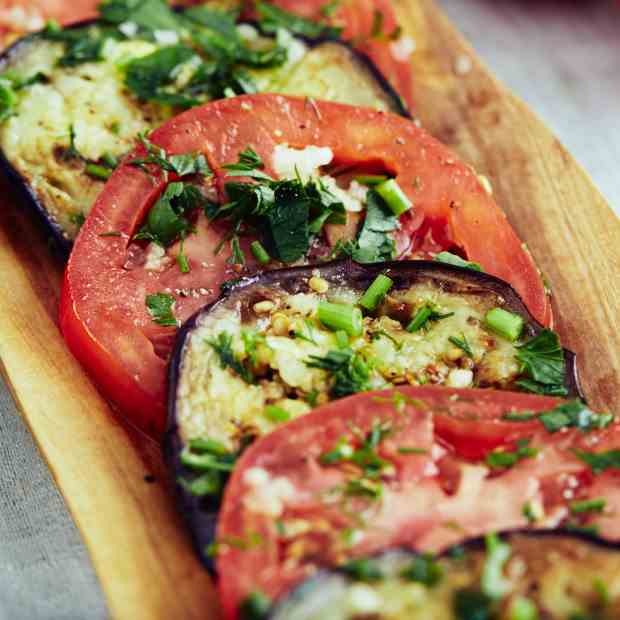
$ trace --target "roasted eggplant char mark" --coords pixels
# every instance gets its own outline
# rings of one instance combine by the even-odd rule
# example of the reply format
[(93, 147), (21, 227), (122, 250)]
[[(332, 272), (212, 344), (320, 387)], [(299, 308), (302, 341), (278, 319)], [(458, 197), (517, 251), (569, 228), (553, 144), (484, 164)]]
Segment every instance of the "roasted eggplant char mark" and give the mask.
[[(611, 415), (594, 413), (578, 401), (565, 401), (537, 395), (477, 389), (456, 389), (424, 386), (361, 394), (332, 402), (263, 436), (242, 453), (227, 484), (218, 520), (215, 550), (221, 599), (227, 619), (237, 618), (244, 601), (255, 591), (275, 601), (316, 572), (389, 549), (403, 547), (423, 553), (440, 553), (453, 545), (487, 533), (520, 529), (570, 528), (590, 531), (611, 542), (620, 540), (618, 523), (620, 460), (620, 427)], [(206, 436), (181, 453), (181, 459), (206, 467), (215, 460)], [(195, 539), (200, 535), (200, 512), (192, 513)]]
[[(582, 536), (563, 533), (536, 533), (514, 532), (502, 536), (488, 535), (484, 541), (476, 540), (451, 549), (437, 557), (400, 550), (389, 551), (376, 556), (355, 560), (333, 571), (323, 572), (301, 585), (275, 607), (268, 617), (272, 620), (358, 620), (369, 618), (380, 620), (610, 620), (620, 618), (620, 553), (617, 548)], [(247, 618), (255, 618), (252, 612), (269, 606), (256, 592), (246, 603)]]
[(488, 387), (575, 397), (579, 395), (574, 355), (561, 349), (557, 335), (536, 323), (514, 291), (507, 284), (487, 274), (434, 261), (414, 261), (368, 265), (341, 261), (318, 266), (271, 271), (238, 284), (221, 300), (200, 312), (183, 329), (172, 365), (170, 414), (185, 441), (206, 435), (235, 452), (249, 438), (259, 436), (317, 406), (354, 393), (402, 385), (444, 385), (457, 388)]
[(399, 99), (371, 63), (341, 41), (297, 37), (282, 28), (272, 34), (262, 34), (258, 24), (235, 23), (236, 14), (198, 7), (174, 13), (163, 3), (153, 3), (149, 14), (140, 16), (126, 15), (121, 23), (111, 9), (101, 8), (101, 19), (60, 30), (52, 27), (19, 40), (0, 59), (2, 98), (0, 144), (7, 169), (65, 246), (73, 240), (100, 190), (120, 158), (132, 148), (137, 134), (147, 132), (183, 109), (226, 96), (251, 92), (278, 92), (338, 101), (406, 114)]

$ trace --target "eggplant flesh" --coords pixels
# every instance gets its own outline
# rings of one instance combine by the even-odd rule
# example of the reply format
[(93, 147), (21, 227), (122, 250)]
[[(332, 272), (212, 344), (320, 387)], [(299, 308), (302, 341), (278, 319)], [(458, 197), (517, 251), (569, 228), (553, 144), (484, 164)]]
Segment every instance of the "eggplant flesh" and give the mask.
[(498, 563), (499, 571), (491, 579), (487, 572), (494, 559), (483, 541), (475, 540), (450, 550), (436, 558), (401, 550), (395, 550), (354, 562), (337, 570), (321, 572), (297, 588), (274, 607), (269, 620), (478, 620), (611, 620), (620, 617), (620, 552), (608, 544), (581, 536), (558, 532), (532, 533), (513, 532), (500, 537), (508, 550), (506, 560)]
[[(305, 414), (314, 407), (355, 392), (404, 385), (436, 384), (451, 387), (484, 387), (518, 390), (517, 381), (523, 377), (517, 357), (518, 345), (535, 337), (541, 329), (509, 286), (496, 278), (476, 272), (425, 261), (396, 262), (365, 266), (345, 261), (310, 267), (276, 270), (245, 280), (222, 299), (197, 314), (181, 332), (172, 371), (170, 415), (185, 443), (196, 437), (208, 437), (222, 443), (229, 451), (237, 451), (245, 441), (273, 430), (280, 422)], [(379, 273), (386, 273), (395, 283), (378, 307), (364, 319), (363, 335), (342, 340), (343, 334), (337, 334), (319, 321), (316, 313), (321, 300), (354, 305)], [(490, 331), (483, 320), (488, 311), (498, 307), (521, 316), (525, 322), (524, 334), (514, 343)], [(361, 376), (353, 371), (345, 378), (326, 365), (343, 355), (350, 355), (352, 365), (358, 364)], [(432, 307), (436, 318), (411, 334), (406, 328), (414, 315), (427, 306)], [(573, 356), (566, 351), (566, 389), (569, 396), (579, 396)], [(227, 341), (234, 362), (226, 361), (222, 348)], [(275, 416), (269, 407), (278, 407)]]
[[(149, 131), (181, 110), (165, 105), (140, 102), (124, 85), (123, 67), (129, 60), (145, 56), (162, 47), (158, 44), (136, 39), (108, 41), (103, 50), (104, 60), (97, 62), (86, 62), (73, 67), (57, 66), (64, 46), (38, 33), (19, 40), (0, 56), (0, 72), (24, 79), (43, 76), (40, 80), (19, 90), (13, 114), (0, 125), (0, 149), (5, 168), (27, 199), (44, 218), (54, 236), (62, 247), (69, 248), (104, 183), (102, 179), (85, 174), (86, 161), (99, 163), (104, 156), (121, 157), (131, 149), (138, 133)], [(406, 114), (401, 101), (370, 62), (344, 43), (320, 40), (314, 41), (288, 37), (288, 61), (280, 67), (248, 70), (260, 92), (278, 92), (377, 108)], [(264, 42), (271, 39), (260, 36), (252, 24), (240, 24), (240, 33)], [(71, 157), (71, 132), (74, 132), (74, 145), (81, 157)], [(96, 27), (98, 22), (87, 22), (71, 28), (85, 29)]]

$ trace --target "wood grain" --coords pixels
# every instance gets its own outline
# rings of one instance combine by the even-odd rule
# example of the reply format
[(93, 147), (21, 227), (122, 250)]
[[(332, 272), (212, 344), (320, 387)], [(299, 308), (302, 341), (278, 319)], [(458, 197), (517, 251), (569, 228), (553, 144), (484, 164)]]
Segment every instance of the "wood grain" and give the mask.
[[(0, 356), (3, 372), (82, 533), (114, 617), (122, 619), (216, 618), (217, 608), (209, 579), (195, 558), (166, 487), (157, 447), (120, 425), (63, 344), (55, 319), (62, 264), (50, 254), (44, 235), (17, 199), (12, 198), (0, 213), (0, 291), (3, 301), (0, 317)], [(417, 112), (423, 125), (491, 179), (498, 202), (505, 208), (518, 233), (526, 241), (553, 288), (557, 325), (564, 341), (580, 355), (585, 389), (593, 405), (620, 413), (620, 337), (614, 325), (620, 300), (620, 224), (583, 171), (538, 119), (487, 72), (475, 58), (472, 51), (430, 0), (393, 0), (406, 31), (417, 43), (413, 64), (419, 106)], [(465, 57), (471, 60), (471, 70), (462, 76)], [(153, 473), (157, 480), (149, 485), (143, 478)]]

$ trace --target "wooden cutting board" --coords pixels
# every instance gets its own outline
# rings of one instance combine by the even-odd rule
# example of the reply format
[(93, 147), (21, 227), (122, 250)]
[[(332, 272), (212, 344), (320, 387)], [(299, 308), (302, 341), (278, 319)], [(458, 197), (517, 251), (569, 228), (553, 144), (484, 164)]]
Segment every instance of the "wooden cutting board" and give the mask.
[[(56, 313), (63, 263), (51, 255), (45, 235), (17, 200), (9, 200), (0, 211), (0, 366), (82, 533), (115, 619), (217, 618), (217, 606), (211, 580), (198, 564), (169, 494), (157, 446), (121, 426), (65, 347), (57, 328)], [(418, 115), (423, 125), (491, 179), (497, 199), (521, 237), (526, 241), (554, 291), (557, 326), (564, 342), (579, 354), (585, 390), (593, 406), (620, 414), (620, 332), (615, 325), (620, 301), (620, 223), (583, 171), (530, 110), (492, 77), (431, 0), (393, 0), (406, 33), (417, 42), (412, 64), (417, 87)]]

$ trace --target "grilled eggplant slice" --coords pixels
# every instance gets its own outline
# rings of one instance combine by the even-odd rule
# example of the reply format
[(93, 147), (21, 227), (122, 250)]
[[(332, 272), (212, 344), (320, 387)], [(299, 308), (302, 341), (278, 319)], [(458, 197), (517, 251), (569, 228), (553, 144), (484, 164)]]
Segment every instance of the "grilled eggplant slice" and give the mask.
[[(172, 364), (169, 414), (185, 442), (195, 437), (211, 436), (232, 451), (239, 449), (245, 436), (256, 437), (273, 429), (281, 421), (264, 413), (266, 408), (275, 407), (285, 411), (279, 417), (294, 418), (330, 400), (358, 392), (395, 386), (432, 384), (458, 388), (481, 387), (516, 390), (533, 385), (519, 360), (524, 343), (557, 342), (556, 336), (536, 323), (514, 291), (504, 282), (484, 273), (434, 262), (418, 261), (362, 265), (347, 260), (317, 266), (278, 270), (245, 279), (220, 300), (197, 314), (182, 328)], [(367, 313), (361, 334), (353, 337), (326, 326), (319, 319), (320, 306), (326, 302), (341, 304), (340, 308), (352, 308), (380, 273), (392, 279), (393, 287), (373, 312)], [(523, 319), (525, 327), (518, 340), (512, 341), (497, 334), (486, 324), (488, 313), (497, 307)], [(555, 395), (577, 397), (580, 393), (573, 353), (557, 349), (557, 355), (564, 360), (564, 384), (554, 389)]]
[(587, 537), (559, 532), (534, 533), (514, 532), (498, 538), (491, 536), (485, 540), (474, 540), (436, 557), (397, 550), (352, 562), (334, 571), (320, 573), (300, 586), (277, 605), (269, 616), (270, 620), (356, 620), (371, 618), (375, 620), (570, 620), (585, 619), (610, 620), (620, 617), (620, 553), (617, 547)]
[[(42, 32), (22, 38), (0, 56), (0, 72), (4, 77), (3, 86), (11, 104), (0, 112), (0, 147), (6, 170), (21, 188), (28, 200), (44, 218), (62, 247), (69, 248), (115, 162), (130, 150), (137, 134), (148, 131), (184, 108), (208, 101), (213, 95), (213, 89), (208, 93), (198, 84), (190, 90), (194, 98), (182, 97), (174, 89), (181, 83), (197, 81), (195, 69), (200, 63), (197, 55), (174, 67), (176, 83), (167, 85), (156, 102), (141, 101), (135, 94), (142, 88), (149, 58), (158, 52), (173, 53), (179, 46), (123, 36), (116, 32), (102, 47), (99, 61), (81, 62), (68, 60), (65, 45), (54, 33)], [(279, 92), (332, 100), (406, 114), (400, 99), (370, 62), (346, 44), (338, 41), (306, 40), (280, 34), (277, 40), (260, 34), (253, 24), (239, 24), (236, 31), (251, 49), (285, 49), (284, 59), (262, 68), (245, 65), (231, 86), (221, 84), (225, 95), (243, 91)], [(96, 38), (106, 25), (95, 21), (77, 25), (61, 32)], [(137, 83), (132, 90), (126, 86), (133, 67)]]
[[(505, 282), (483, 273), (434, 262), (419, 261), (363, 265), (344, 260), (318, 266), (275, 270), (238, 282), (218, 301), (197, 313), (180, 331), (169, 370), (169, 419), (163, 450), (177, 484), (181, 510), (190, 523), (197, 549), (207, 564), (211, 564), (204, 551), (213, 540), (221, 491), (228, 472), (232, 470), (237, 455), (249, 441), (333, 398), (361, 389), (374, 389), (392, 385), (429, 383), (513, 388), (519, 375), (515, 344), (492, 333), (483, 324), (485, 313), (498, 306), (525, 319), (522, 342), (550, 333), (533, 320), (515, 292)], [(364, 335), (353, 339), (323, 327), (315, 315), (320, 300), (355, 303), (379, 274), (386, 274), (395, 284), (381, 304), (364, 319)], [(580, 395), (574, 354), (563, 350), (566, 395)], [(214, 469), (209, 473), (194, 467), (190, 453), (194, 447), (213, 455)], [(432, 307), (435, 313), (419, 331), (409, 333), (405, 328), (421, 309)], [(472, 351), (473, 359), (448, 339), (454, 336), (467, 342)], [(331, 361), (340, 362), (346, 357), (346, 370), (340, 373), (327, 370)]]

